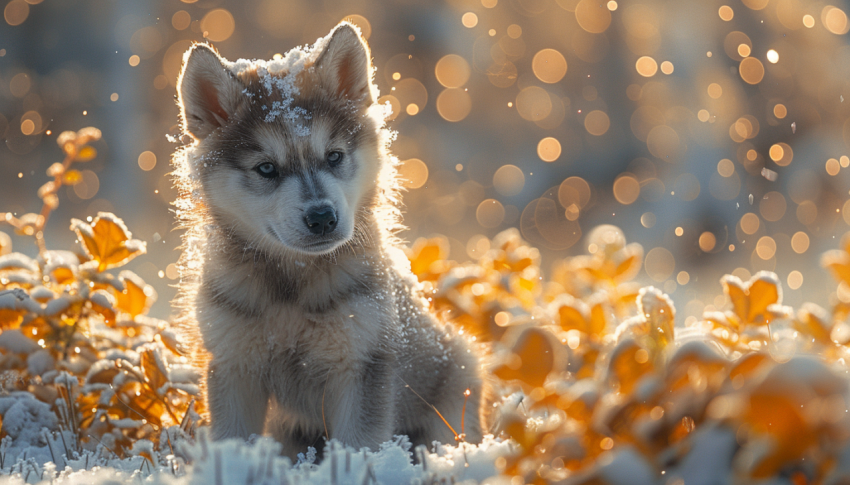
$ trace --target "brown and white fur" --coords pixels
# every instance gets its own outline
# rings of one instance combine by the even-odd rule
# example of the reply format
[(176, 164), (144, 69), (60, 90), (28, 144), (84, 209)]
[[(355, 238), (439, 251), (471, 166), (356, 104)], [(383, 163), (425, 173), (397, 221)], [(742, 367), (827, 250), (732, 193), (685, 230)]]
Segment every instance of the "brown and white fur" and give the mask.
[[(481, 441), (482, 383), (479, 360), (466, 341), (446, 329), (432, 317), (393, 235), (398, 227), (395, 170), (388, 149), (391, 134), (384, 125), (385, 109), (377, 104), (369, 50), (356, 28), (344, 22), (310, 48), (293, 49), (282, 60), (228, 62), (206, 44), (193, 45), (185, 55), (178, 86), (183, 131), (193, 141), (175, 154), (175, 179), (179, 189), (178, 214), (186, 229), (179, 298), (183, 326), (197, 337), (195, 352), (205, 366), (205, 395), (214, 439), (248, 437), (266, 432), (282, 442), (284, 455), (294, 456), (328, 436), (356, 449), (376, 447), (402, 433), (415, 444), (452, 443), (455, 436), (423, 399), (436, 407), (459, 432), (462, 418), (468, 442)], [(471, 389), (464, 419), (464, 390)]]

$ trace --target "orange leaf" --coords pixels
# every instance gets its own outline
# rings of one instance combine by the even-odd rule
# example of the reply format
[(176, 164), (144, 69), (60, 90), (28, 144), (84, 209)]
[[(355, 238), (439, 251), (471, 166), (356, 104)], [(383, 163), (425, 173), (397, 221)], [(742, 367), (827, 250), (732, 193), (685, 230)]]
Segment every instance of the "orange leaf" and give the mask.
[(780, 305), (782, 300), (781, 288), (776, 274), (765, 271), (760, 271), (745, 284), (736, 276), (727, 275), (721, 278), (721, 282), (733, 305), (733, 311), (743, 325), (748, 324), (763, 325), (768, 324), (777, 316), (769, 308), (773, 305)]
[(151, 349), (146, 349), (141, 354), (141, 366), (144, 372), (150, 386), (155, 391), (162, 387), (168, 380), (160, 367), (155, 351)]
[(25, 313), (25, 311), (0, 308), (0, 328), (5, 329), (14, 329), (18, 327), (23, 320), (23, 316)]
[(70, 268), (64, 267), (58, 267), (52, 271), (51, 274), (57, 283), (61, 285), (69, 284), (74, 281), (74, 272)]
[(101, 368), (97, 371), (86, 376), (86, 383), (88, 384), (97, 383), (110, 384), (113, 382), (113, 378), (119, 373), (119, 369), (114, 366), (108, 367)]
[(817, 305), (811, 303), (807, 303), (799, 310), (797, 319), (795, 322), (795, 327), (802, 332), (814, 338), (822, 344), (829, 345), (835, 344), (831, 337), (833, 324), (827, 312), (822, 308)]
[(114, 326), (116, 319), (113, 302), (111, 296), (103, 290), (96, 290), (90, 295), (89, 300), (93, 310), (103, 316), (105, 321), (110, 326)]
[(835, 279), (839, 282), (844, 282), (850, 285), (850, 256), (846, 251), (838, 250), (832, 250), (826, 252), (822, 255), (820, 264), (831, 271)]
[(146, 250), (145, 243), (139, 240), (131, 239), (132, 235), (121, 219), (113, 214), (100, 212), (90, 225), (78, 219), (72, 219), (71, 229), (75, 231), (80, 239), (87, 254), (99, 263), (98, 271), (103, 271), (110, 268), (122, 265), (140, 254), (144, 254)]
[(122, 271), (118, 278), (124, 283), (124, 290), (120, 292), (113, 289), (113, 294), (115, 295), (118, 309), (128, 314), (133, 318), (140, 314), (145, 313), (152, 302), (148, 298), (146, 291), (151, 293), (152, 289), (143, 280), (134, 273), (130, 271)]
[(539, 434), (529, 430), (524, 419), (516, 414), (510, 414), (504, 418), (506, 423), (503, 427), (504, 432), (516, 441), (524, 450), (531, 451), (534, 446), (539, 442)]
[(619, 281), (627, 281), (634, 277), (640, 269), (643, 258), (643, 249), (641, 245), (637, 243), (632, 243), (621, 249), (618, 253), (629, 255), (619, 263), (615, 271), (615, 279)]
[(721, 280), (724, 291), (728, 296), (733, 306), (733, 310), (740, 320), (746, 320), (749, 313), (749, 301), (746, 289), (743, 283), (738, 277), (730, 275), (725, 275)]
[(562, 329), (567, 330), (575, 329), (588, 334), (588, 326), (585, 317), (579, 309), (571, 305), (565, 304), (558, 309), (558, 313), (560, 318), (560, 324)]
[(669, 343), (673, 341), (674, 335), (674, 330), (675, 309), (672, 302), (666, 294), (653, 287), (641, 288), (637, 301), (639, 311), (648, 324), (649, 333), (658, 349), (653, 350), (663, 349)]
[(769, 323), (769, 318), (765, 316), (768, 306), (774, 304), (781, 303), (781, 290), (775, 275), (771, 273), (761, 272), (755, 275), (750, 281), (748, 290), (749, 294), (749, 314), (746, 316), (748, 321), (756, 323)]
[(63, 174), (62, 179), (63, 183), (67, 185), (75, 185), (82, 181), (82, 177), (81, 173), (77, 170), (69, 170)]
[(810, 445), (815, 443), (817, 436), (816, 430), (810, 425), (802, 414), (800, 403), (786, 395), (769, 392), (763, 392), (760, 388), (750, 396), (746, 420), (752, 427), (755, 433), (772, 435), (775, 445), (768, 454), (755, 464), (752, 475), (757, 478), (764, 478), (772, 476), (788, 463), (799, 459)]
[(602, 335), (607, 327), (607, 321), (605, 309), (601, 302), (591, 307), (590, 321), (589, 324), (588, 333), (595, 335)]
[(12, 248), (12, 241), (10, 237), (4, 232), (0, 232), (0, 256), (11, 252)]
[(756, 370), (761, 368), (763, 364), (771, 364), (774, 362), (765, 353), (751, 353), (743, 356), (736, 362), (730, 371), (729, 378), (733, 382), (736, 377), (740, 376), (744, 378), (751, 377)]
[(430, 239), (420, 238), (415, 242), (413, 246), (408, 252), (408, 258), (410, 259), (412, 272), (417, 275), (428, 274), (432, 264), (437, 261), (444, 259), (448, 254), (447, 242), (440, 238), (434, 238)]
[(637, 382), (646, 374), (652, 371), (653, 367), (649, 356), (649, 352), (641, 347), (632, 340), (625, 340), (616, 347), (611, 355), (611, 360), (609, 366), (609, 378), (618, 383), (620, 392), (627, 394), (632, 392)]
[(524, 330), (513, 340), (511, 361), (497, 368), (493, 373), (498, 377), (504, 380), (518, 380), (534, 388), (542, 387), (550, 373), (564, 361), (564, 351), (552, 334), (545, 330), (533, 327)]
[(86, 162), (91, 160), (95, 158), (97, 154), (96, 148), (89, 146), (84, 146), (78, 150), (75, 161), (80, 162)]

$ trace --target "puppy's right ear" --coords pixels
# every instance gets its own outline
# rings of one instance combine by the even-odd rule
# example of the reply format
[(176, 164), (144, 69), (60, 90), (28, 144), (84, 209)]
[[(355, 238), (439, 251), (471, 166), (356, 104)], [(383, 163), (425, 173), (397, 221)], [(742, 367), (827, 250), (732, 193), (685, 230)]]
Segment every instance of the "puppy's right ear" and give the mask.
[(205, 44), (194, 44), (184, 55), (183, 69), (178, 79), (178, 97), (181, 113), (183, 131), (201, 141), (216, 129), (222, 126), (235, 114), (242, 96), (243, 87), (233, 73), (225, 66), (224, 61), (213, 48)]

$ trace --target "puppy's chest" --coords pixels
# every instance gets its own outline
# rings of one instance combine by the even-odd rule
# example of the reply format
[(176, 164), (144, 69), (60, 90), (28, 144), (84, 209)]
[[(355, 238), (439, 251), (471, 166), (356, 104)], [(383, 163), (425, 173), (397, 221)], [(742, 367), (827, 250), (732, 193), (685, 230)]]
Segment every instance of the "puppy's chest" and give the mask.
[(263, 347), (269, 358), (269, 362), (282, 360), (300, 365), (317, 365), (323, 368), (347, 367), (366, 360), (383, 346), (393, 333), (394, 322), (390, 308), (380, 304), (380, 299), (374, 300), (364, 296), (352, 301), (337, 304), (333, 311), (312, 312), (299, 308), (291, 308), (271, 317), (266, 321), (262, 331)]
[[(297, 362), (301, 365), (318, 365), (326, 369), (338, 368), (367, 359), (394, 337), (398, 326), (395, 297), (386, 279), (386, 272), (375, 271), (376, 265), (359, 260), (349, 263), (343, 270), (302, 275), (296, 285), (286, 284), (282, 275), (264, 273), (254, 270), (248, 278), (244, 272), (211, 272), (201, 296), (198, 318), (205, 345), (215, 358), (243, 362), (251, 361), (253, 366), (267, 366), (268, 362)], [(299, 290), (293, 296), (279, 290), (294, 287)]]

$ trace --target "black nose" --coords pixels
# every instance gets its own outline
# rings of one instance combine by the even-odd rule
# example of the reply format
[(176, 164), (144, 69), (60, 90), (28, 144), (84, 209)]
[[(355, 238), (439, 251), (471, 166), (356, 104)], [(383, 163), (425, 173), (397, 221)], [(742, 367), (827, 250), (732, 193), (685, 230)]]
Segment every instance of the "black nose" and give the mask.
[(337, 218), (334, 209), (329, 206), (323, 206), (309, 210), (304, 219), (307, 226), (312, 233), (324, 235), (332, 232), (335, 230), (337, 223)]

